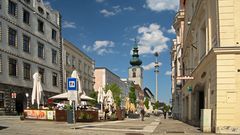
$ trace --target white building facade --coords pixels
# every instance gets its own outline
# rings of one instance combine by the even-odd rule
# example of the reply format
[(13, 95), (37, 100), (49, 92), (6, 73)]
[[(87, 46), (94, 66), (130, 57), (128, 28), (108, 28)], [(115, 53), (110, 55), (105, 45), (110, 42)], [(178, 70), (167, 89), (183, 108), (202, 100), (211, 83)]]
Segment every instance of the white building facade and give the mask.
[(62, 92), (61, 75), (61, 49), (62, 51), (61, 42), (61, 18), (59, 13), (45, 6), (41, 0), (1, 0), (0, 3), (0, 71), (0, 114), (14, 113), (16, 111), (22, 111), (27, 105), (27, 101), (30, 101), (30, 97), (33, 85), (33, 80), (32, 76), (35, 72), (39, 72), (42, 77), (42, 84), (44, 92), (44, 96), (45, 102), (48, 97)]

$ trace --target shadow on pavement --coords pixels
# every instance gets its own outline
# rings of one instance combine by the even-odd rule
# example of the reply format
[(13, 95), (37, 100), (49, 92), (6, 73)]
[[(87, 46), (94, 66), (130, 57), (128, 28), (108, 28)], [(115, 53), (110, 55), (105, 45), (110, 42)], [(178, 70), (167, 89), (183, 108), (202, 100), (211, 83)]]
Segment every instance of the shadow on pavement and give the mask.
[(0, 130), (2, 130), (7, 128), (9, 127), (0, 126)]

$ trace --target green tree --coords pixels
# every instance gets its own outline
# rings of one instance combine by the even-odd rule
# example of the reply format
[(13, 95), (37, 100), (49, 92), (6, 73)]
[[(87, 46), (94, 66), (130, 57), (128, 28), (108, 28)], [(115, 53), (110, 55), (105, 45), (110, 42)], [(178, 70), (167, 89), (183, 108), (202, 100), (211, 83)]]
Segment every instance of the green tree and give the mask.
[(89, 98), (90, 97), (96, 100), (90, 100), (89, 102), (92, 106), (96, 106), (97, 102), (97, 92), (95, 92), (94, 90), (89, 94)]
[(159, 101), (157, 101), (156, 103), (155, 101), (154, 109), (159, 109), (160, 105)]
[(136, 104), (136, 98), (135, 89), (133, 85), (130, 87), (129, 96), (129, 98), (130, 102), (134, 104), (135, 106)]
[(170, 108), (170, 106), (165, 104), (164, 104), (163, 108), (163, 112), (169, 112)]
[(147, 97), (144, 102), (145, 107), (148, 109), (149, 109), (149, 99)]
[(106, 91), (111, 90), (113, 94), (113, 98), (115, 103), (119, 108), (121, 104), (121, 97), (120, 97), (122, 93), (122, 89), (116, 84), (114, 83), (112, 84), (107, 84), (105, 87), (105, 92), (108, 92)]

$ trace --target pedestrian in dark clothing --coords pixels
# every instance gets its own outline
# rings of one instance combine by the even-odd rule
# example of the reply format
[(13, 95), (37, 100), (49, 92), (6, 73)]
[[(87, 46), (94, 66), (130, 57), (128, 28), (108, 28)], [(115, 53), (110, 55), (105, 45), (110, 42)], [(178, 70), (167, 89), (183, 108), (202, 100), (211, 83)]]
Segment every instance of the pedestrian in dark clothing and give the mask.
[(141, 114), (141, 120), (144, 121), (144, 117), (145, 113), (144, 109), (142, 108), (140, 112)]
[(164, 119), (166, 119), (166, 112), (164, 110), (163, 115), (164, 113)]

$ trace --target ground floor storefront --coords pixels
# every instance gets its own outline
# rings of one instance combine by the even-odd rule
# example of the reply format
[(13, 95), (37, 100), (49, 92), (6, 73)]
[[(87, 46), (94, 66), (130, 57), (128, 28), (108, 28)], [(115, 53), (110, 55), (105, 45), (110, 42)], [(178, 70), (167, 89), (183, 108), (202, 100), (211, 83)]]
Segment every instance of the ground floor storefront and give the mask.
[[(225, 49), (217, 49), (211, 51), (201, 62), (194, 71), (190, 75), (195, 78), (192, 80), (184, 81), (182, 89), (181, 88), (182, 94), (182, 116), (181, 120), (195, 126), (200, 127), (203, 131), (205, 127), (207, 132), (223, 133), (228, 134), (240, 134), (240, 114), (239, 116), (240, 109), (238, 105), (240, 104), (240, 68), (240, 51), (235, 49), (235, 52)], [(204, 120), (207, 120), (207, 123), (204, 123)]]
[[(5, 84), (0, 83), (0, 115), (17, 115), (23, 112), (24, 109), (31, 106), (31, 98), (32, 88), (22, 87)], [(43, 94), (43, 103), (47, 103), (47, 99), (52, 96), (56, 95), (57, 93), (45, 91), (44, 89)]]

